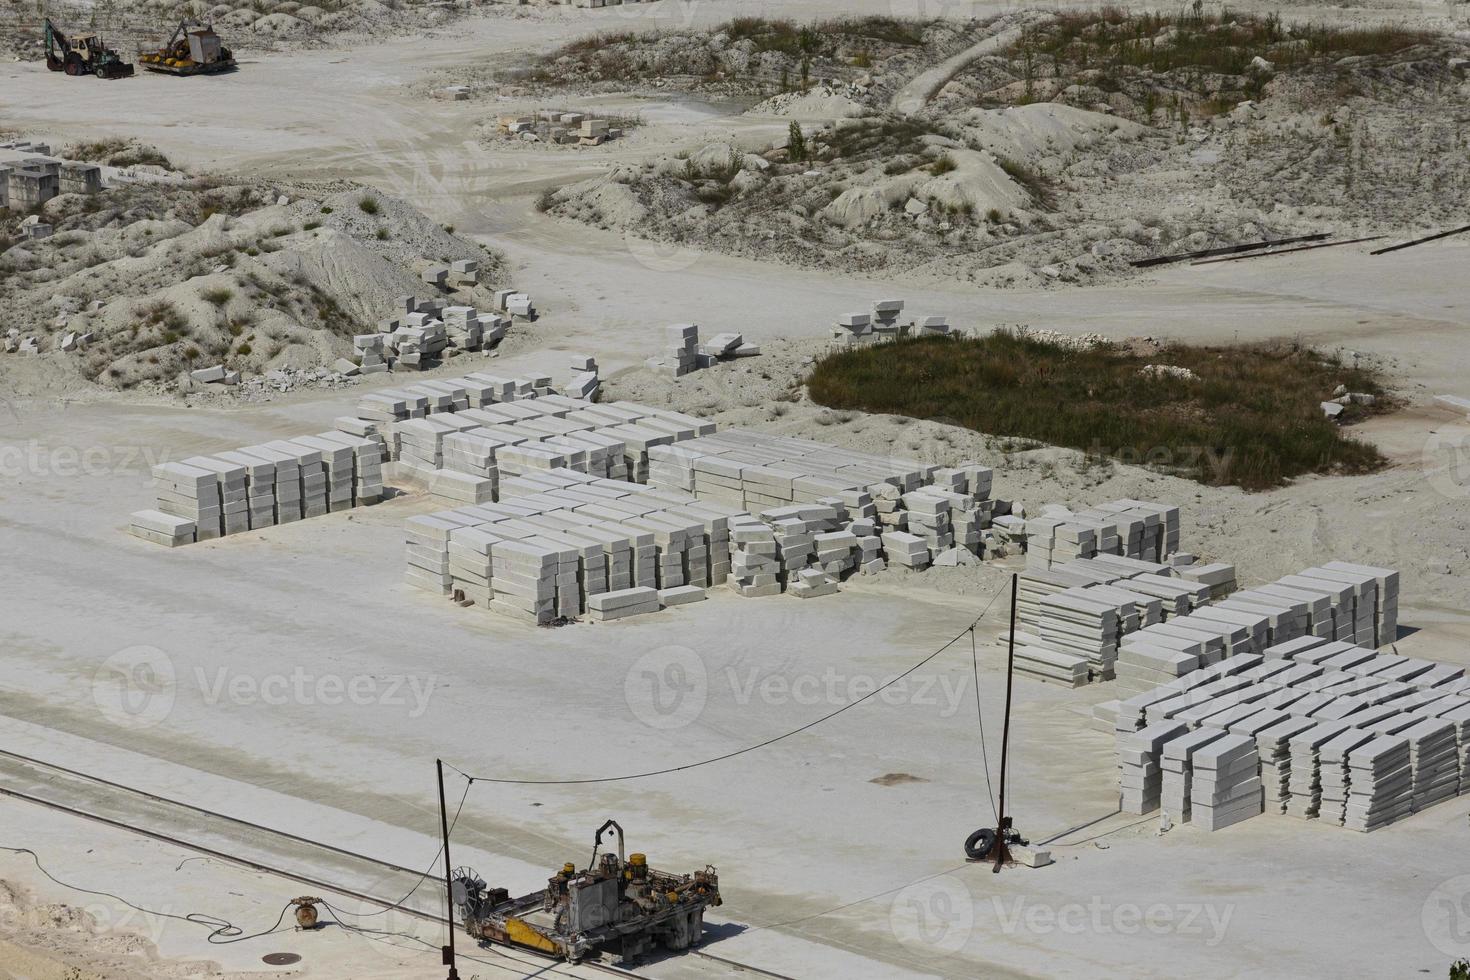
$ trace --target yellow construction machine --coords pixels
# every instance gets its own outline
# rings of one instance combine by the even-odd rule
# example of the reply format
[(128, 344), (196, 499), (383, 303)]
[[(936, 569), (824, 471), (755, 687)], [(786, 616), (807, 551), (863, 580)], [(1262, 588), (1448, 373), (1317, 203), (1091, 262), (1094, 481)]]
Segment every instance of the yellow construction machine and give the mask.
[(156, 51), (140, 53), (138, 60), (146, 70), (180, 76), (218, 73), (235, 69), (236, 63), (230, 49), (224, 47), (210, 24), (182, 20), (168, 42)]

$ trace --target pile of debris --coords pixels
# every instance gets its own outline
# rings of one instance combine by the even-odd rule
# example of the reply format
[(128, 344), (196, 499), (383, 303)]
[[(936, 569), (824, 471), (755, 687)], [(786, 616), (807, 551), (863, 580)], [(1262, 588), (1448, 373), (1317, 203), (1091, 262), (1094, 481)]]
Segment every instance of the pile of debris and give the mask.
[(497, 121), (498, 132), (502, 135), (530, 142), (543, 142), (566, 145), (595, 146), (623, 136), (623, 129), (611, 126), (609, 120), (581, 112), (549, 110), (539, 110), (533, 115), (501, 115)]
[(758, 356), (761, 352), (759, 346), (745, 342), (742, 334), (730, 332), (718, 333), (704, 343), (700, 341), (698, 325), (692, 324), (680, 324), (666, 327), (667, 348), (664, 356), (647, 359), (646, 365), (656, 371), (676, 377), (681, 377), (700, 369), (711, 367), (719, 362), (748, 357)]
[(913, 336), (961, 336), (960, 332), (951, 328), (946, 316), (932, 315), (903, 319), (904, 300), (876, 300), (870, 313), (847, 313), (838, 317), (832, 330), (832, 337), (843, 347)]
[(378, 334), (354, 335), (354, 353), (361, 373), (377, 373), (391, 369), (422, 370), (440, 363), (447, 352), (476, 351), (496, 346), (510, 328), (510, 317), (482, 313), (472, 306), (450, 306), (437, 299), (420, 300), (410, 294), (398, 298), (398, 314), (380, 321)]

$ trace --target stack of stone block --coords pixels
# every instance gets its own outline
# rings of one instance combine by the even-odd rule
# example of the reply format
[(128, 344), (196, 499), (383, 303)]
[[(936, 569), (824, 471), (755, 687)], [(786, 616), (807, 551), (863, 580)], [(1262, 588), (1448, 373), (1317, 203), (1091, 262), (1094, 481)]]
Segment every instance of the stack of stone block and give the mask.
[(1191, 822), (1207, 831), (1217, 831), (1263, 813), (1263, 791), (1258, 773), (1259, 761), (1255, 740), (1248, 735), (1228, 733), (1194, 750), (1191, 761)]
[(1122, 630), (1118, 604), (1093, 598), (1085, 589), (1073, 588), (1041, 599), (1040, 638), (1053, 649), (1087, 658), (1093, 677), (1105, 680), (1112, 679)]
[(736, 594), (747, 597), (774, 595), (781, 593), (779, 550), (774, 529), (755, 517), (747, 517), (732, 524), (730, 533), (731, 551), (730, 587)]
[(511, 289), (502, 289), (494, 292), (494, 299), (496, 310), (513, 318), (518, 317), (529, 320), (534, 320), (537, 315), (534, 304), (528, 294)]
[(872, 315), (868, 313), (849, 313), (839, 316), (832, 330), (832, 337), (844, 347), (872, 341), (876, 338), (872, 325)]
[(159, 511), (186, 519), (196, 525), (197, 540), (210, 540), (221, 536), (221, 506), (218, 488), (218, 473), (179, 462), (166, 462), (152, 467), (152, 479)]
[(1193, 758), (1195, 750), (1221, 738), (1225, 734), (1221, 729), (1202, 727), (1174, 736), (1165, 741), (1160, 749), (1161, 785), (1160, 807), (1171, 819), (1181, 823), (1189, 822), (1192, 816), (1191, 797), (1193, 786)]
[(219, 496), (220, 534), (232, 534), (249, 530), (250, 524), (247, 471), (244, 465), (206, 456), (195, 456), (182, 460), (183, 464), (217, 474), (214, 492)]
[(667, 327), (665, 332), (667, 344), (663, 356), (649, 360), (649, 367), (677, 378), (691, 373), (699, 367), (699, 327), (693, 324), (681, 324)]
[(596, 402), (600, 389), (600, 381), (598, 375), (598, 368), (595, 360), (591, 355), (577, 354), (571, 357), (569, 366), (572, 373), (563, 391), (566, 397), (583, 401)]
[(903, 300), (879, 300), (873, 304), (871, 318), (871, 328), (878, 339), (895, 339), (908, 333), (910, 325), (899, 321), (905, 305)]
[(1120, 768), (1120, 807), (1123, 813), (1145, 814), (1158, 809), (1161, 803), (1163, 786), (1163, 770), (1161, 764), (1161, 752), (1166, 742), (1187, 732), (1185, 725), (1171, 721), (1163, 721), (1132, 732), (1118, 732), (1117, 749)]
[(133, 535), (148, 541), (170, 547), (191, 543), (195, 542), (197, 526), (194, 521), (184, 517), (150, 509), (134, 512), (131, 516), (130, 530)]
[(947, 317), (940, 315), (930, 315), (918, 318), (914, 325), (915, 333), (920, 336), (949, 336), (953, 333)]
[(708, 340), (698, 344), (695, 365), (699, 368), (708, 368), (719, 362), (760, 355), (760, 347), (745, 342), (742, 333), (726, 332), (715, 335)]
[[(319, 454), (323, 480), (325, 512), (349, 509), (354, 505), (355, 452), (353, 447), (324, 435), (299, 437), (288, 441)], [(305, 516), (315, 516), (309, 513)]]
[(581, 121), (578, 133), (580, 145), (599, 145), (608, 139), (609, 132), (609, 125), (606, 119), (586, 118)]
[(354, 358), (359, 366), (360, 373), (365, 374), (380, 373), (389, 370), (384, 356), (385, 348), (385, 336), (379, 332), (370, 334), (354, 335), (353, 339), (354, 349)]
[(482, 347), (483, 335), (479, 313), (473, 306), (449, 306), (444, 309), (443, 320), (448, 344), (464, 350), (478, 350)]
[(451, 286), (458, 289), (468, 288), (479, 283), (478, 261), (474, 260), (456, 260), (450, 264), (448, 279)]
[[(380, 443), (336, 430), (167, 463), (155, 466), (152, 473), (160, 511), (189, 520), (194, 540), (204, 540), (285, 523), (379, 501), (383, 493)], [(134, 524), (146, 530), (152, 525)], [(140, 535), (156, 541), (157, 536)]]
[(881, 536), (884, 553), (889, 563), (916, 570), (927, 568), (931, 562), (931, 554), (927, 543), (924, 538), (904, 531), (884, 531)]
[(658, 611), (662, 606), (659, 590), (645, 587), (634, 587), (596, 595), (589, 600), (590, 619), (595, 622), (604, 622)]

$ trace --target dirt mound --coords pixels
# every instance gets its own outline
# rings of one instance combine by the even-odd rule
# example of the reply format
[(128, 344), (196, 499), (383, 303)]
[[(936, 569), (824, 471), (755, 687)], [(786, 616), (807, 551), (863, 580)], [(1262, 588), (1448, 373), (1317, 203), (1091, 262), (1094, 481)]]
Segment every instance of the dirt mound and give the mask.
[[(488, 308), (499, 265), (496, 257), (446, 231), (403, 202), (360, 188), (280, 204), (275, 189), (255, 186), (193, 187), (168, 194), (147, 184), (82, 198), (54, 199), (44, 211), (59, 231), (52, 237), (16, 245), (0, 256), (0, 303), (15, 313), (8, 326), (40, 339), (43, 358), (102, 386), (127, 389), (143, 384), (166, 384), (191, 369), (222, 363), (247, 375), (278, 368), (313, 368), (352, 354), (351, 336), (370, 331), (393, 309), (396, 296), (431, 291), (420, 275), (427, 266), (468, 258), (480, 262), (482, 285), (455, 293), (457, 301)], [(71, 351), (59, 350), (66, 336), (91, 337)]]

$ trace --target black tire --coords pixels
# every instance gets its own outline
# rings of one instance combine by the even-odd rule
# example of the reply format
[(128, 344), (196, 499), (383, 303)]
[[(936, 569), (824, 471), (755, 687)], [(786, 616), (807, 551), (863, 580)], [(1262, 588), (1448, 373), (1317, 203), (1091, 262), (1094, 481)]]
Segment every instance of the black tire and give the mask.
[(981, 828), (970, 835), (965, 842), (964, 848), (967, 858), (971, 860), (983, 860), (989, 853), (995, 844), (995, 831), (990, 828)]

